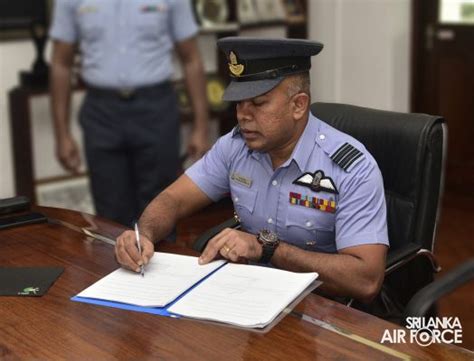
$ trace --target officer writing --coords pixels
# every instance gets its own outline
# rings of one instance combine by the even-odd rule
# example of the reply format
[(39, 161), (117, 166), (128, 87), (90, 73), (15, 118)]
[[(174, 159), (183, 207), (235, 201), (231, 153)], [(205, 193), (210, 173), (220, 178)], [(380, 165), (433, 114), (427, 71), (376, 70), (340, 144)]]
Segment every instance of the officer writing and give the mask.
[(231, 81), (224, 94), (224, 99), (237, 102), (238, 127), (218, 140), (211, 150), (182, 176), (151, 202), (139, 220), (143, 236), (143, 254), (138, 255), (133, 232), (127, 231), (118, 237), (115, 250), (117, 260), (125, 267), (136, 271), (153, 256), (153, 241), (163, 238), (172, 228), (178, 220), (230, 193), (237, 214), (241, 222), (241, 230), (225, 229), (209, 241), (199, 260), (202, 265), (220, 256), (233, 261), (247, 260), (297, 272), (317, 271), (324, 282), (322, 287), (328, 294), (355, 298), (368, 303), (377, 294), (383, 281), (388, 240), (386, 221), (386, 209), (382, 177), (376, 162), (360, 142), (314, 117), (308, 109), (311, 104), (309, 74), (312, 56), (320, 52), (323, 47), (320, 43), (294, 39), (264, 39), (231, 37), (218, 40), (218, 46), (226, 53)]

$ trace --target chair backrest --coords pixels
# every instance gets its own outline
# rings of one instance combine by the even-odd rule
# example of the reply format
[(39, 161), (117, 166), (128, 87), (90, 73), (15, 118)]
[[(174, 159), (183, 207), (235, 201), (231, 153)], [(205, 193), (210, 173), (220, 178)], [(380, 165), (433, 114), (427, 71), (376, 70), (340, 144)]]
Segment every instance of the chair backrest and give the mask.
[(414, 244), (422, 248), (433, 250), (440, 199), (443, 182), (445, 146), (444, 121), (442, 117), (419, 114), (411, 114), (377, 110), (344, 104), (326, 103), (313, 103), (310, 110), (315, 116), (334, 127), (352, 136), (361, 142), (375, 158), (382, 172), (387, 203), (389, 240), (391, 245), (389, 254), (409, 244)]

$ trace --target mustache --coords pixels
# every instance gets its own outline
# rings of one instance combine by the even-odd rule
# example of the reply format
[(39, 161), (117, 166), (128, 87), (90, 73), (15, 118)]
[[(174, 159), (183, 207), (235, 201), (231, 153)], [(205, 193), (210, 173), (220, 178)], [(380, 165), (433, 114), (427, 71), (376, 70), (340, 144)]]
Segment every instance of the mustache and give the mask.
[(257, 130), (253, 130), (248, 128), (242, 127), (240, 125), (240, 130), (244, 132), (258, 132)]

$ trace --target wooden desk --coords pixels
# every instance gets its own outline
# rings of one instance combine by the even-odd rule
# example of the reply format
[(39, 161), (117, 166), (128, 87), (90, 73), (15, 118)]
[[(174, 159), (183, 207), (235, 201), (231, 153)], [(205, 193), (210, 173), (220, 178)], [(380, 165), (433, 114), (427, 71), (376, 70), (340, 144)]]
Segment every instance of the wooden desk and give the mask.
[[(74, 302), (70, 298), (105, 275), (117, 268), (112, 245), (82, 233), (84, 229), (112, 239), (121, 233), (124, 228), (100, 218), (70, 211), (37, 207), (53, 221), (62, 220), (65, 224), (50, 223), (27, 226), (0, 231), (0, 263), (3, 267), (22, 266), (63, 266), (65, 271), (44, 297), (0, 297), (0, 358), (8, 360), (30, 359), (55, 360), (161, 359), (166, 360), (243, 360), (374, 359), (397, 359), (410, 356), (419, 359), (473, 359), (474, 353), (449, 345), (434, 345), (424, 348), (414, 344), (379, 345), (385, 328), (393, 329), (397, 326), (318, 296), (311, 294), (267, 334), (263, 334), (189, 320), (182, 320)], [(193, 254), (192, 250), (175, 245), (159, 245), (159, 251)], [(304, 314), (307, 320), (302, 319), (297, 314)]]

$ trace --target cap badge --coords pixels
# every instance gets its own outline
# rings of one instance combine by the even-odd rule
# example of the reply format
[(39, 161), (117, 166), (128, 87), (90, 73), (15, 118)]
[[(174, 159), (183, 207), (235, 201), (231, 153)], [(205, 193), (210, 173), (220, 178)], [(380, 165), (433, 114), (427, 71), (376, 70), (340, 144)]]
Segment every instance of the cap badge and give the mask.
[(243, 73), (244, 69), (244, 65), (242, 64), (238, 64), (236, 55), (232, 50), (229, 55), (229, 60), (230, 62), (228, 64), (231, 74), (238, 77), (239, 76)]

